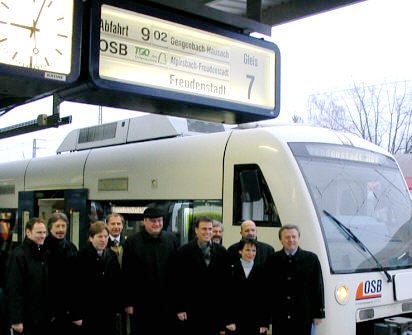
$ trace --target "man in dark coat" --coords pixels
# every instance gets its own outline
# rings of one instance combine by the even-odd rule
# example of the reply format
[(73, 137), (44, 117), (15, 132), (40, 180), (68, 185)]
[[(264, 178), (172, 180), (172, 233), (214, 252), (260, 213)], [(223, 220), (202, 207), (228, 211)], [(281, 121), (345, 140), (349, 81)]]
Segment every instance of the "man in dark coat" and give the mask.
[[(257, 236), (257, 230), (255, 222), (251, 220), (247, 220), (241, 223), (241, 229), (240, 233), (242, 237), (242, 239), (247, 238), (251, 238), (256, 240), (257, 242), (257, 252), (256, 257), (254, 262), (260, 266), (264, 266), (268, 258), (274, 254), (275, 252), (274, 248), (270, 245), (265, 243), (257, 241)], [(228, 253), (231, 263), (233, 263), (240, 258), (239, 252), (240, 248), (240, 242), (231, 245), (228, 249)]]
[(165, 334), (170, 332), (171, 316), (169, 306), (167, 285), (168, 281), (167, 276), (170, 257), (177, 251), (177, 240), (173, 234), (162, 230), (163, 226), (163, 215), (158, 209), (148, 207), (143, 214), (143, 222), (144, 228), (139, 232), (127, 239), (124, 247), (122, 268), (125, 280), (125, 284), (128, 288), (126, 307), (127, 312), (131, 315), (132, 322), (132, 334)]
[(74, 326), (72, 322), (79, 321), (73, 319), (70, 313), (73, 303), (73, 291), (70, 289), (73, 288), (74, 262), (78, 252), (76, 246), (66, 238), (67, 229), (69, 222), (65, 213), (53, 213), (48, 220), (49, 235), (45, 238), (45, 246), (48, 250), (49, 257), (48, 261), (49, 269), (49, 289), (51, 293), (50, 297), (51, 303), (50, 307), (51, 315), (51, 333), (60, 334), (72, 334)]
[(267, 261), (267, 267), (269, 284), (268, 286), (271, 291), (273, 302), (271, 307), (273, 332), (274, 335), (292, 334), (303, 335), (311, 335), (312, 322), (317, 327), (325, 316), (324, 303), (324, 291), (322, 275), (320, 264), (317, 256), (313, 253), (299, 248), (299, 242), (300, 232), (298, 227), (294, 225), (284, 225), (279, 232), (279, 238), (284, 249), (278, 252)]
[[(106, 224), (109, 232), (109, 236), (108, 243), (107, 247), (111, 249), (117, 256), (121, 268), (122, 267), (123, 249), (126, 240), (122, 233), (124, 228), (125, 222), (124, 217), (117, 213), (110, 213), (106, 218)], [(131, 328), (128, 324), (128, 316), (125, 310), (122, 310), (117, 316), (117, 328), (116, 335), (123, 335), (128, 333), (128, 328)]]
[(223, 232), (224, 228), (222, 223), (221, 222), (217, 220), (213, 220), (212, 240), (212, 241), (219, 244), (222, 244)]
[(5, 249), (6, 243), (0, 235), (0, 320), (3, 320), (0, 323), (0, 335), (4, 335), (9, 334), (9, 326), (7, 320), (6, 306), (5, 295), (4, 291), (5, 289), (6, 269), (7, 259), (7, 253)]
[(181, 323), (184, 332), (188, 334), (205, 335), (214, 335), (218, 334), (220, 330), (224, 329), (224, 304), (215, 300), (211, 294), (220, 298), (225, 295), (227, 288), (228, 280), (230, 276), (230, 271), (226, 249), (217, 243), (211, 242), (212, 232), (212, 220), (206, 216), (201, 216), (196, 219), (195, 226), (196, 239), (179, 248), (178, 252), (174, 261), (174, 287), (185, 287), (177, 292), (173, 300), (175, 304), (175, 311), (177, 316)]
[(26, 236), (22, 244), (12, 251), (9, 259), (6, 282), (6, 292), (8, 304), (9, 317), (13, 330), (17, 333), (23, 333), (33, 335), (47, 334), (49, 325), (49, 315), (48, 276), (48, 269), (46, 249), (44, 247), (44, 243), (47, 233), (46, 226), (43, 220), (38, 218), (32, 218), (27, 224), (25, 228)]
[[(84, 249), (79, 252), (76, 263), (76, 273), (78, 273), (78, 284), (75, 286), (78, 291), (78, 301), (77, 310), (78, 316), (82, 321), (83, 334), (111, 335), (115, 334), (116, 324), (116, 314), (120, 312), (124, 306), (123, 301), (124, 299), (122, 277), (119, 263), (116, 255), (111, 249), (107, 248), (108, 236), (109, 234), (106, 226), (102, 221), (97, 221), (90, 226), (89, 235), (89, 242)], [(115, 287), (115, 294), (111, 294), (114, 289)]]
[(122, 233), (124, 226), (124, 218), (120, 214), (114, 213), (110, 213), (106, 218), (106, 224), (109, 230), (109, 234), (108, 247), (112, 249), (116, 254), (118, 258), (120, 265), (122, 265), (123, 249), (126, 240)]

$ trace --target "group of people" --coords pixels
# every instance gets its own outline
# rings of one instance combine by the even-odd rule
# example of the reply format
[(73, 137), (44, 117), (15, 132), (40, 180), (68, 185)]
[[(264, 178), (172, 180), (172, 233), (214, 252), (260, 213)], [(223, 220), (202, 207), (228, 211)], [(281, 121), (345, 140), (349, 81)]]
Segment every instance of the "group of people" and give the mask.
[[(205, 215), (197, 217), (195, 223), (195, 239), (180, 247), (174, 234), (163, 230), (163, 215), (157, 208), (147, 208), (143, 214), (143, 229), (126, 239), (123, 235), (124, 219), (120, 214), (109, 214), (105, 223), (100, 221), (91, 224), (87, 246), (79, 252), (66, 237), (68, 222), (65, 214), (55, 213), (50, 217), (47, 227), (43, 220), (33, 217), (26, 227), (26, 236), (22, 245), (13, 250), (9, 258), (6, 280), (6, 292), (9, 321), (15, 334), (74, 334), (78, 333), (103, 335), (148, 334), (162, 335), (171, 333), (205, 335), (217, 335), (223, 331), (227, 334), (250, 335), (265, 334), (271, 322), (273, 334), (284, 334), (309, 335), (313, 325), (318, 325), (324, 317), (324, 305), (322, 275), (318, 259), (315, 254), (299, 248), (300, 229), (293, 225), (284, 225), (279, 232), (279, 239), (284, 248), (276, 253), (270, 245), (257, 240), (257, 229), (255, 223), (249, 220), (242, 223), (240, 228), (241, 240), (227, 249), (222, 244), (223, 227)], [(126, 324), (125, 319), (130, 319), (130, 327)]]

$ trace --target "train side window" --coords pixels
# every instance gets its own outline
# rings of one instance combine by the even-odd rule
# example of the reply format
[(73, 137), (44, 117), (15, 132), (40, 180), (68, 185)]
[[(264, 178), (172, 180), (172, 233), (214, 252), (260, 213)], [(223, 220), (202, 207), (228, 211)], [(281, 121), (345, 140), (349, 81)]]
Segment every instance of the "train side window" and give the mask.
[(90, 223), (97, 220), (104, 220), (110, 212), (114, 212), (122, 214), (125, 220), (125, 224), (124, 233), (126, 237), (130, 236), (142, 229), (143, 216), (142, 214), (147, 207), (158, 207), (164, 214), (164, 221), (163, 229), (175, 233), (181, 245), (186, 243), (194, 238), (194, 229), (193, 224), (196, 217), (202, 215), (206, 215), (213, 219), (222, 221), (222, 200), (129, 200), (91, 201)]
[(233, 211), (234, 225), (239, 225), (245, 220), (253, 220), (257, 226), (270, 227), (280, 227), (281, 225), (278, 213), (274, 201), (264, 177), (259, 167), (254, 164), (250, 164), (246, 165), (236, 165), (234, 168), (234, 204)]

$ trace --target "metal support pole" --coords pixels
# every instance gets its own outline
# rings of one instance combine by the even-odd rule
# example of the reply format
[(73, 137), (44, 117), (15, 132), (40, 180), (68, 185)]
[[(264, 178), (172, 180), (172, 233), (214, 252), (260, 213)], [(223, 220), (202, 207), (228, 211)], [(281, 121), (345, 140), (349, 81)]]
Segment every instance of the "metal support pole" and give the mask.
[(33, 158), (37, 157), (36, 156), (36, 151), (37, 147), (36, 138), (34, 138), (33, 141), (32, 157)]
[(102, 106), (99, 106), (99, 110), (98, 123), (100, 126), (102, 123)]
[(261, 22), (262, 20), (263, 0), (247, 0), (247, 17), (258, 22)]

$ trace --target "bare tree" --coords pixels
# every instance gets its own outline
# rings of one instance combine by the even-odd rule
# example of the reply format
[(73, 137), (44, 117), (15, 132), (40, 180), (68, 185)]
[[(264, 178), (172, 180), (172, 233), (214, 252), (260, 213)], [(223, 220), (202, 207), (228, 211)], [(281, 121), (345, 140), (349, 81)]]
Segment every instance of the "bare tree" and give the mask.
[(291, 119), (293, 123), (304, 123), (304, 121), (302, 117), (296, 114), (294, 114)]
[(309, 120), (312, 124), (357, 135), (373, 143), (381, 146), (393, 153), (401, 153), (412, 152), (411, 124), (412, 118), (412, 91), (410, 83), (405, 81), (380, 85), (353, 84), (353, 88), (337, 92), (314, 95), (309, 98), (308, 106)]

